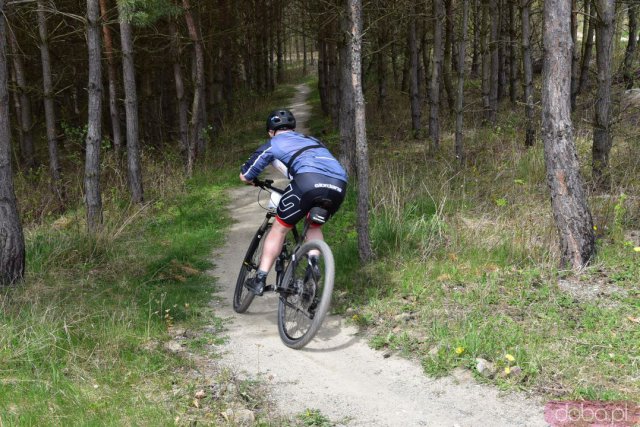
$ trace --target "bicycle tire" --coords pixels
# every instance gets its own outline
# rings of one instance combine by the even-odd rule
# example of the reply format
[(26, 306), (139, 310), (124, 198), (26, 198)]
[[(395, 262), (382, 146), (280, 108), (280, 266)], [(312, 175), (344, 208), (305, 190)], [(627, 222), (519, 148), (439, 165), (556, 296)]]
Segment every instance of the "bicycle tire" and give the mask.
[(271, 227), (271, 222), (265, 225), (263, 224), (256, 232), (248, 248), (238, 275), (235, 288), (233, 300), (233, 307), (235, 312), (240, 313), (244, 313), (249, 307), (254, 299), (255, 295), (244, 286), (245, 281), (255, 276), (257, 272), (262, 251), (262, 247), (264, 243), (266, 235)]
[[(303, 244), (295, 253), (285, 272), (283, 284), (286, 290), (280, 293), (278, 312), (278, 327), (280, 338), (286, 346), (295, 349), (299, 349), (305, 346), (313, 339), (323, 322), (329, 308), (334, 284), (335, 272), (335, 263), (330, 247), (322, 240), (313, 240)], [(311, 250), (319, 251), (320, 255), (318, 269), (321, 276), (316, 278), (316, 274), (308, 262), (308, 255)]]

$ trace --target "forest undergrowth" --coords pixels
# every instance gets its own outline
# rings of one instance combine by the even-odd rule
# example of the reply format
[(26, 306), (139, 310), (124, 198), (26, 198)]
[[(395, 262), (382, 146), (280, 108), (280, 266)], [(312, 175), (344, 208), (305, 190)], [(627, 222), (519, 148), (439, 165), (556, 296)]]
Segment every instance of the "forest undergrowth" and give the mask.
[[(471, 370), (478, 381), (492, 383), (503, 389), (526, 390), (549, 398), (622, 399), (640, 400), (640, 312), (638, 280), (640, 276), (640, 164), (639, 125), (623, 115), (616, 128), (611, 163), (613, 187), (609, 193), (591, 193), (589, 199), (597, 236), (598, 254), (589, 267), (577, 276), (560, 269), (557, 238), (546, 182), (542, 142), (538, 139), (534, 148), (524, 148), (524, 113), (505, 104), (494, 127), (481, 125), (478, 112), (467, 112), (464, 138), (468, 161), (463, 169), (453, 160), (453, 120), (447, 119), (440, 152), (428, 152), (428, 139), (411, 137), (407, 98), (390, 96), (382, 114), (377, 112), (375, 99), (368, 99), (368, 137), (371, 161), (371, 238), (378, 259), (366, 268), (359, 268), (355, 232), (355, 201), (354, 192), (326, 229), (337, 259), (336, 308), (365, 330), (374, 348), (419, 359), (428, 375), (442, 376), (460, 368)], [(583, 175), (589, 183), (590, 171), (592, 109), (581, 105), (573, 120)], [(319, 100), (315, 97), (313, 131), (338, 145), (338, 137), (319, 115)], [(486, 360), (490, 368), (482, 374), (477, 370), (478, 358)]]
[[(218, 345), (224, 342), (224, 323), (209, 306), (214, 288), (213, 278), (205, 271), (211, 267), (211, 249), (222, 244), (229, 221), (224, 190), (237, 183), (237, 167), (263, 135), (263, 115), (273, 102), (285, 102), (293, 95), (293, 87), (281, 87), (268, 102), (247, 98), (242, 104), (243, 114), (228, 122), (220, 134), (210, 140), (207, 154), (192, 179), (186, 181), (177, 148), (168, 144), (143, 151), (146, 202), (137, 206), (129, 204), (125, 173), (107, 149), (102, 160), (104, 191), (104, 226), (95, 238), (87, 235), (84, 210), (81, 200), (82, 170), (80, 158), (64, 157), (68, 200), (79, 200), (61, 215), (45, 202), (50, 196), (38, 179), (17, 175), (16, 190), (25, 224), (27, 267), (24, 283), (0, 293), (0, 425), (192, 425), (198, 422), (217, 425), (235, 421), (224, 418), (225, 408), (241, 406), (252, 410), (263, 425), (284, 425), (288, 420), (273, 420), (262, 385), (237, 378), (232, 372), (220, 369), (212, 377), (204, 375), (189, 354), (215, 356)], [(84, 129), (66, 129), (81, 145)]]

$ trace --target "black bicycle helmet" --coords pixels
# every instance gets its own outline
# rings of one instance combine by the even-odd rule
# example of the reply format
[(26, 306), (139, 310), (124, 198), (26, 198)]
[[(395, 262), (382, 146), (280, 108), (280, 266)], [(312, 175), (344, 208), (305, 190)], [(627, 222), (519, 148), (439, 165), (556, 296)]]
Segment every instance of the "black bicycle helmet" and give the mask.
[(282, 129), (295, 129), (296, 125), (296, 121), (294, 117), (290, 110), (284, 109), (278, 109), (280, 110), (275, 110), (269, 113), (266, 123), (266, 127), (267, 131), (271, 130), (276, 131)]

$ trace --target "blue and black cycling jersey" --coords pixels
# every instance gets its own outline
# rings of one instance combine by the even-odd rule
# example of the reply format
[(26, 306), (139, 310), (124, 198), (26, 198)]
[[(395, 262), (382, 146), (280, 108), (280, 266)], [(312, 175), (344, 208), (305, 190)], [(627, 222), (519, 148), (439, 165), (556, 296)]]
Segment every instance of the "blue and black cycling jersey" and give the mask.
[(308, 173), (319, 174), (346, 182), (348, 181), (347, 174), (337, 159), (316, 139), (294, 132), (284, 132), (275, 136), (256, 150), (244, 164), (241, 168), (241, 172), (247, 180), (254, 180), (271, 162), (289, 178), (293, 179), (297, 174)]

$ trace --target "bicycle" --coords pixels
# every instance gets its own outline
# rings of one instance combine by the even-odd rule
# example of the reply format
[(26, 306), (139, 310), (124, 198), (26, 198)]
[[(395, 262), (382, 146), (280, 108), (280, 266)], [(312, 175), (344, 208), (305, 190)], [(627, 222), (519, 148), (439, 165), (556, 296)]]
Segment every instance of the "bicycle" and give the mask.
[[(279, 294), (278, 313), (278, 329), (280, 337), (284, 344), (291, 348), (300, 349), (311, 341), (319, 329), (329, 308), (334, 283), (335, 267), (333, 255), (330, 248), (324, 241), (318, 240), (305, 241), (306, 234), (311, 224), (323, 224), (328, 218), (328, 211), (320, 206), (311, 209), (304, 223), (303, 231), (299, 234), (295, 226), (288, 234), (281, 252), (275, 262), (276, 279), (275, 284), (266, 286), (264, 292), (273, 291)], [(251, 241), (243, 261), (236, 283), (233, 301), (234, 310), (238, 313), (244, 313), (250, 306), (255, 296), (245, 285), (246, 281), (252, 279), (257, 272), (265, 238), (273, 223), (276, 213), (275, 209), (284, 191), (272, 186), (273, 180), (261, 180), (255, 179), (254, 184), (262, 189), (271, 193), (269, 206), (264, 220)]]

